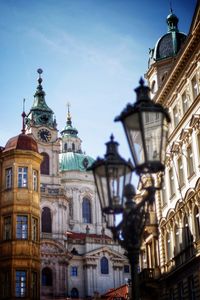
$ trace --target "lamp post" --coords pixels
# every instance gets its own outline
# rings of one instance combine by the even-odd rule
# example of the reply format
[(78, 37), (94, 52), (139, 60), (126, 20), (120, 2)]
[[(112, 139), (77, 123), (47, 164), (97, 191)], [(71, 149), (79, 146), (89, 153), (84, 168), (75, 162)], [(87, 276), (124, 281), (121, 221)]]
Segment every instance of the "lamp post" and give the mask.
[[(88, 170), (92, 170), (94, 177), (97, 190), (101, 205), (102, 213), (106, 216), (107, 227), (111, 229), (113, 234), (113, 238), (119, 242), (126, 251), (131, 268), (132, 290), (132, 300), (140, 300), (140, 293), (138, 276), (139, 256), (143, 233), (147, 215), (147, 206), (154, 201), (155, 193), (158, 188), (154, 186), (153, 174), (164, 171), (165, 152), (167, 140), (168, 126), (170, 119), (169, 115), (166, 109), (159, 104), (152, 101), (149, 96), (150, 88), (144, 85), (144, 81), (141, 78), (139, 87), (135, 89), (137, 97), (136, 101), (133, 105), (129, 104), (115, 120), (122, 122), (129, 145), (134, 164), (134, 168), (131, 162), (123, 159), (118, 152), (118, 144), (111, 135), (110, 142), (106, 143), (107, 149), (104, 159), (98, 158)], [(146, 194), (137, 204), (135, 200), (136, 193), (131, 181), (131, 177), (133, 169), (140, 177), (144, 175), (151, 178), (151, 184), (146, 187)], [(122, 220), (117, 226), (115, 223), (115, 215), (122, 212)]]

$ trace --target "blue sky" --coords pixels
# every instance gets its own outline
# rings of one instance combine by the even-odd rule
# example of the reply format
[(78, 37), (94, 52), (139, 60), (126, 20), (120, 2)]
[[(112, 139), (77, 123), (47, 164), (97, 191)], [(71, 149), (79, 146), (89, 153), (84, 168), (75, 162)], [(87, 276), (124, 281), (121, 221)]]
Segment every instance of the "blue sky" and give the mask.
[[(26, 112), (30, 110), (37, 84), (37, 68), (43, 68), (43, 87), (46, 93), (46, 102), (53, 110), (56, 116), (59, 131), (63, 128), (66, 122), (67, 102), (70, 102), (73, 125), (79, 130), (79, 136), (83, 140), (82, 149), (95, 158), (105, 153), (105, 144), (112, 133), (119, 142), (121, 155), (126, 158), (130, 156), (120, 123), (113, 123), (115, 116), (119, 114), (128, 102), (135, 102), (135, 94), (132, 90), (137, 87), (139, 79), (147, 71), (148, 49), (153, 48), (159, 37), (167, 32), (166, 17), (169, 12), (169, 0), (163, 0), (57, 0), (0, 0), (0, 35), (1, 39), (0, 56), (0, 66), (1, 70), (0, 83), (1, 90), (0, 94), (1, 102), (0, 117), (1, 121), (0, 132), (0, 145), (4, 146), (9, 138), (20, 133), (21, 129), (21, 117), (23, 98), (26, 98)], [(172, 0), (173, 12), (179, 17), (179, 31), (188, 33), (195, 6), (197, 0)]]

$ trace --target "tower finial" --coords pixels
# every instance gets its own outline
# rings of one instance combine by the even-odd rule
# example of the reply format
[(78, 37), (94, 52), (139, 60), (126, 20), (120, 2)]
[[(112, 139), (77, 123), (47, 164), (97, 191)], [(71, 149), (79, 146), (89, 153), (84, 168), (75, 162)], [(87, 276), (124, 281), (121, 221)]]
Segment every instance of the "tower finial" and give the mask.
[(21, 129), (22, 134), (25, 134), (25, 119), (26, 115), (25, 110), (25, 99), (23, 99), (23, 111), (21, 117), (22, 115), (22, 131)]
[(71, 106), (69, 102), (67, 102), (67, 110), (68, 108), (67, 117), (67, 124), (71, 126), (71, 119), (70, 110), (70, 106)]
[(168, 1), (171, 3), (169, 3), (170, 7), (170, 12), (172, 15), (173, 11), (172, 6), (172, 1)]
[(36, 70), (38, 71), (37, 72), (39, 75), (38, 82), (40, 86), (42, 82), (41, 74), (43, 73), (43, 70), (40, 68)]

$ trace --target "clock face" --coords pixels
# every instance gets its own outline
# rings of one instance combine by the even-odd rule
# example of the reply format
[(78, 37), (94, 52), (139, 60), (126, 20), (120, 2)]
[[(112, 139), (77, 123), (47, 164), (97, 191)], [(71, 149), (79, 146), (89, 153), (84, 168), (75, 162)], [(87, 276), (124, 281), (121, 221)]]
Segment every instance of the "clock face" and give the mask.
[(51, 135), (50, 131), (44, 128), (43, 128), (39, 130), (38, 133), (38, 138), (43, 142), (49, 142), (51, 139)]

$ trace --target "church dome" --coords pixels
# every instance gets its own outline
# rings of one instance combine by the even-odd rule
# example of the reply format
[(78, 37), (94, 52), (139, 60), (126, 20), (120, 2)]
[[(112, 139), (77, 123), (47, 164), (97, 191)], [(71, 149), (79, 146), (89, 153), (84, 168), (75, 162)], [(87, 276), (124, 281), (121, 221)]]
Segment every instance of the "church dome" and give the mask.
[(3, 152), (6, 152), (10, 150), (28, 150), (36, 152), (38, 152), (38, 147), (36, 142), (32, 137), (22, 133), (22, 134), (19, 135), (14, 137), (10, 138), (6, 144), (5, 148), (4, 148)]
[(178, 27), (178, 17), (171, 11), (171, 13), (167, 16), (166, 20), (168, 27), (168, 32), (161, 37), (157, 42), (154, 49), (150, 49), (150, 53), (149, 66), (156, 61), (171, 57), (174, 57), (179, 51), (184, 43), (187, 36), (183, 33), (179, 32)]
[(81, 153), (71, 152), (67, 152), (65, 153), (61, 153), (59, 157), (60, 163), (60, 171), (75, 171), (73, 170), (80, 171), (86, 171), (87, 168), (91, 166), (94, 161), (95, 160), (91, 157), (87, 155)]

